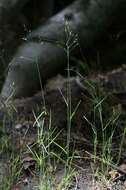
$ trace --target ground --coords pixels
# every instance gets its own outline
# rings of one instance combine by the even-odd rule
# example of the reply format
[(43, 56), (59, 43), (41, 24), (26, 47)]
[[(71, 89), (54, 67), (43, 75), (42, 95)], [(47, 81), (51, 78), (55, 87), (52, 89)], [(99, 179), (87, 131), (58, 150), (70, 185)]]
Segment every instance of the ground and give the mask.
[[(58, 76), (50, 81), (49, 81), (44, 90), (29, 98), (5, 102), (1, 102), (1, 110), (0, 114), (1, 122), (1, 132), (0, 173), (1, 189), (5, 190), (31, 190), (35, 189), (46, 190), (63, 190), (68, 189), (73, 190), (77, 189), (84, 190), (106, 189), (110, 190), (125, 189), (126, 172), (125, 159), (125, 87), (126, 76), (125, 72), (125, 68), (120, 68), (104, 75), (94, 75), (92, 79), (80, 80), (74, 76), (69, 80), (61, 76)], [(71, 93), (70, 98), (72, 102), (70, 118), (67, 114), (68, 109), (67, 100), (67, 82), (70, 82), (71, 86)], [(71, 131), (69, 131), (69, 127), (71, 127)]]

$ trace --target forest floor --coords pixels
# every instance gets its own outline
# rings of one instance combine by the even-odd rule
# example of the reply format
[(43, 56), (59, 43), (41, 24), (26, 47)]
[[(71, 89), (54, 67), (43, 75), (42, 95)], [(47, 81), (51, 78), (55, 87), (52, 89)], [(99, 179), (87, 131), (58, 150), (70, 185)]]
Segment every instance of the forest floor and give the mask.
[[(1, 121), (0, 132), (0, 189), (5, 190), (91, 190), (118, 190), (116, 189), (122, 190), (126, 189), (126, 175), (125, 152), (126, 140), (125, 142), (126, 128), (125, 124), (126, 122), (125, 103), (126, 87), (125, 83), (126, 79), (125, 68), (119, 68), (104, 76), (100, 75), (98, 77), (94, 76), (92, 80), (86, 80), (86, 83), (80, 82), (77, 78), (73, 77), (68, 81), (64, 77), (59, 76), (49, 82), (46, 86), (45, 90), (40, 92), (33, 97), (14, 101), (15, 102), (2, 102), (0, 116)], [(67, 96), (67, 82), (70, 82), (71, 86), (71, 95)], [(71, 107), (66, 103), (70, 102)], [(93, 79), (97, 77), (97, 81)]]

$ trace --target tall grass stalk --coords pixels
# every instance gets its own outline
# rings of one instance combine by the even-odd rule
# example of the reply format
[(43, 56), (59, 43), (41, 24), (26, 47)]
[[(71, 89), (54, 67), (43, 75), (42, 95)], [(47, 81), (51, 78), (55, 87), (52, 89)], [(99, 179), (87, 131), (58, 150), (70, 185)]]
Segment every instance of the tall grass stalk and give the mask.
[[(103, 114), (105, 110), (104, 109), (104, 103), (107, 97), (108, 96), (103, 97), (102, 93), (99, 92), (99, 89), (96, 89), (94, 85), (89, 81), (85, 81), (85, 84), (91, 96), (92, 107), (93, 113), (93, 121), (91, 122), (85, 117), (87, 116), (83, 116), (84, 118), (91, 127), (94, 135), (93, 142), (94, 151), (93, 154), (94, 167), (97, 167), (96, 161), (98, 161), (98, 157), (99, 157), (99, 161), (101, 161), (99, 167), (101, 172), (104, 173), (109, 171), (110, 166), (111, 165), (107, 163), (112, 163), (113, 161), (113, 139), (117, 125), (116, 125), (120, 115), (120, 113), (112, 111), (111, 110), (111, 115), (107, 113), (108, 114), (108, 118), (105, 119)], [(124, 130), (121, 143), (120, 144), (120, 150), (118, 154), (118, 160), (117, 162), (119, 163), (121, 156), (122, 148), (124, 140), (126, 134), (126, 130), (124, 128)]]
[(71, 91), (70, 76), (70, 59), (69, 55), (70, 57), (69, 47), (67, 44), (67, 75), (68, 79), (67, 88), (67, 148), (68, 158), (69, 156), (69, 152), (70, 140), (71, 126)]
[(68, 81), (67, 86), (67, 152), (68, 156), (67, 154), (68, 158), (69, 156), (70, 140), (71, 130), (72, 112), (72, 108), (71, 103), (72, 105), (71, 98), (71, 91), (70, 76), (71, 78), (70, 69), (70, 54), (73, 49), (77, 46), (78, 46), (78, 42), (77, 35), (72, 32), (70, 28), (69, 22), (66, 19), (65, 23), (65, 27), (66, 41), (64, 50), (65, 50), (67, 58), (67, 77)]
[(118, 165), (121, 159), (122, 152), (124, 143), (125, 142), (126, 132), (126, 128), (125, 126), (122, 134), (121, 141), (119, 148), (119, 151), (117, 161), (117, 165)]

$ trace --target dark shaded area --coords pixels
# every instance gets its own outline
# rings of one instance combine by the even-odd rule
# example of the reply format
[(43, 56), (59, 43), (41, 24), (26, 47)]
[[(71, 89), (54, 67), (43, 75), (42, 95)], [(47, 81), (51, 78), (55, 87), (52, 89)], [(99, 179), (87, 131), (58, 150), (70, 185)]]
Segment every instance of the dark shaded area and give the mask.
[(60, 11), (61, 10), (74, 1), (75, 0), (60, 0), (60, 1), (58, 0), (54, 0), (54, 13), (56, 13)]

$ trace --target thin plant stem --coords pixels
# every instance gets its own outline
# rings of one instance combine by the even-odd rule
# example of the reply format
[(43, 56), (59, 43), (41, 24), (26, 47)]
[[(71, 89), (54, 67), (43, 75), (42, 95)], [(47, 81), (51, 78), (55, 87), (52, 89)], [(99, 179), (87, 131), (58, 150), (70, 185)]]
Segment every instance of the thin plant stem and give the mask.
[(69, 46), (67, 46), (67, 75), (68, 79), (67, 88), (67, 153), (69, 157), (69, 152), (70, 140), (71, 126), (71, 91), (70, 76), (70, 55)]

